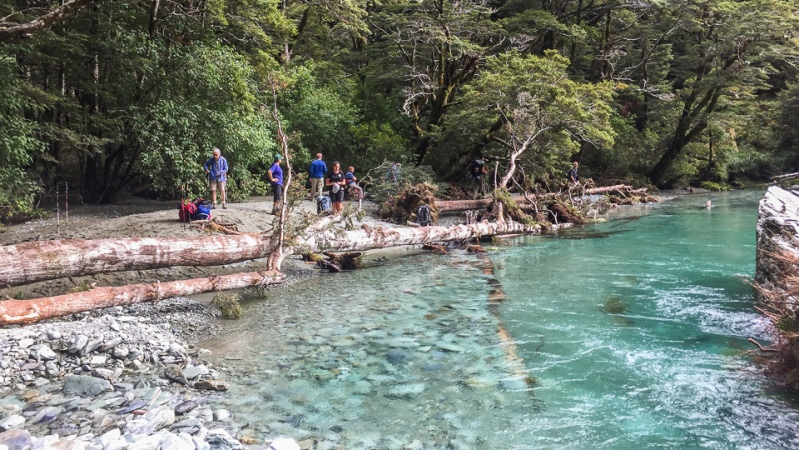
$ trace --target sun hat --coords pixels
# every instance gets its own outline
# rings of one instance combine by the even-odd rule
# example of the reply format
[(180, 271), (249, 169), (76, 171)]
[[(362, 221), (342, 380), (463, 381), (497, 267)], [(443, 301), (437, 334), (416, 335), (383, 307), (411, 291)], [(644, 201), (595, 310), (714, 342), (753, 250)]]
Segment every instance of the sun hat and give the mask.
[(341, 187), (340, 184), (337, 183), (332, 185), (331, 190), (332, 193), (335, 194), (339, 191)]

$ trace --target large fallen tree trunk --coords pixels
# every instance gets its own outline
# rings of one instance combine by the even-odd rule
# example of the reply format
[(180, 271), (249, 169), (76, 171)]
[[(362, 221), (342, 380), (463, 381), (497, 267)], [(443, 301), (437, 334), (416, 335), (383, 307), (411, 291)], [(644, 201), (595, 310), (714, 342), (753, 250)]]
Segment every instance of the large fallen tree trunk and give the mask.
[[(488, 199), (468, 200), (436, 201), (435, 206), (436, 210), (440, 212), (462, 211), (487, 208), (494, 200), (488, 197)], [(589, 195), (612, 192), (617, 192), (622, 194), (631, 193), (635, 193), (640, 194), (645, 193), (647, 189), (643, 188), (635, 190), (630, 185), (618, 185), (595, 188), (585, 189), (584, 194)], [(519, 203), (528, 203), (528, 198), (535, 199), (555, 197), (560, 194), (554, 193), (547, 193), (542, 195), (528, 194), (526, 198), (524, 195), (513, 195), (512, 199)], [(571, 191), (580, 193), (579, 191)]]
[(57, 296), (28, 300), (10, 300), (0, 301), (0, 325), (27, 324), (43, 320), (102, 308), (146, 302), (153, 302), (178, 296), (193, 295), (208, 292), (271, 285), (283, 282), (286, 278), (283, 273), (273, 271), (271, 272), (254, 272), (160, 283), (130, 285), (118, 287), (97, 287), (86, 291)]
[(12, 286), (46, 280), (118, 271), (139, 270), (178, 266), (204, 266), (228, 264), (267, 256), (272, 248), (270, 235), (249, 235), (227, 236), (215, 235), (196, 238), (132, 238), (89, 240), (59, 240), (30, 242), (0, 247), (0, 260), (8, 262), (0, 267), (0, 287)]

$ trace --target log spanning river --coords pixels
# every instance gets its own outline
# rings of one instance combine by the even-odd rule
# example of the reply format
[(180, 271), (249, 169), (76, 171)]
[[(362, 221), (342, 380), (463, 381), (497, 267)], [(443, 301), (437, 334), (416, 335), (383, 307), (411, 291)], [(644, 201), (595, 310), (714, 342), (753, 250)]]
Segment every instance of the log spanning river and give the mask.
[(317, 277), (247, 303), (247, 315), (226, 338), (208, 343), (232, 373), (233, 389), (223, 402), (258, 437), (288, 436), (318, 441), (317, 448), (612, 449), (677, 448), (799, 448), (799, 401), (773, 389), (751, 357), (750, 336), (766, 344), (770, 338), (765, 320), (754, 312), (753, 291), (744, 281), (754, 276), (756, 207), (762, 191), (683, 197), (654, 206), (624, 209), (605, 223), (545, 236), (517, 238), (488, 246), (491, 274), (482, 259), (456, 250), (450, 256), (408, 254), (377, 261), (365, 270)]

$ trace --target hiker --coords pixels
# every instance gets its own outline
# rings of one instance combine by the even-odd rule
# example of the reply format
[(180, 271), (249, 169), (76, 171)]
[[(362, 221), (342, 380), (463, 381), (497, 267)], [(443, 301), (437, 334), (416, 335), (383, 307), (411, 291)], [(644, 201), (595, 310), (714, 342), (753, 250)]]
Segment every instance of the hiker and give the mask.
[(477, 159), (473, 161), (469, 167), (469, 171), (472, 182), (474, 184), (473, 199), (478, 199), (478, 190), (481, 197), (485, 195), (485, 189), (484, 176), (487, 172), (484, 156), (481, 151), (478, 155)]
[(309, 171), (310, 189), (311, 201), (322, 195), (324, 186), (324, 177), (328, 170), (326, 165), (322, 159), (323, 155), (320, 153), (316, 153), (316, 160), (311, 162)]
[(203, 166), (209, 180), (210, 187), (212, 198), (212, 208), (216, 208), (217, 202), (217, 187), (221, 192), (221, 200), (223, 208), (227, 208), (226, 193), (226, 184), (228, 168), (228, 164), (225, 158), (221, 154), (220, 149), (214, 148), (212, 157), (207, 160)]
[(354, 174), (354, 166), (349, 166), (347, 172), (345, 176), (346, 185), (351, 188), (357, 193), (358, 203), (358, 211), (360, 211), (362, 206), (362, 201), (364, 197), (364, 193), (362, 188), (356, 184), (357, 178)]
[(573, 161), (573, 167), (568, 170), (567, 176), (568, 180), (575, 185), (579, 184), (579, 182), (578, 165), (579, 165), (577, 161)]
[(274, 162), (268, 171), (268, 175), (273, 193), (273, 206), (272, 215), (278, 215), (280, 207), (280, 203), (282, 198), (283, 178), (283, 172), (280, 165), (282, 158), (281, 154), (274, 154)]
[(344, 175), (345, 174), (341, 172), (340, 163), (334, 161), (331, 172), (327, 174), (326, 185), (330, 187), (331, 191), (330, 195), (334, 213), (337, 214), (343, 210), (343, 205), (344, 189), (346, 182)]

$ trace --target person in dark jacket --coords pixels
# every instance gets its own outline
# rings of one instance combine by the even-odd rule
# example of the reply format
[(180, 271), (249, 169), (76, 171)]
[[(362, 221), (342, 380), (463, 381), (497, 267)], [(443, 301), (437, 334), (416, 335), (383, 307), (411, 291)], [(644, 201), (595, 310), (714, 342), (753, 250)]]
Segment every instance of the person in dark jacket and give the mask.
[(273, 190), (273, 206), (272, 215), (278, 215), (280, 208), (280, 203), (282, 198), (283, 180), (283, 172), (280, 166), (280, 164), (282, 157), (280, 154), (274, 154), (274, 164), (269, 168), (268, 174), (272, 190)]
[(326, 184), (331, 190), (330, 196), (332, 203), (334, 213), (337, 214), (343, 210), (344, 188), (346, 184), (345, 174), (341, 171), (341, 167), (338, 162), (334, 162), (332, 168), (331, 172), (327, 175)]
[(579, 184), (579, 180), (580, 178), (578, 172), (578, 162), (574, 161), (576, 162), (573, 162), (573, 167), (568, 171), (567, 176), (569, 182), (575, 185)]
[(324, 178), (327, 171), (326, 165), (322, 159), (323, 155), (320, 153), (316, 153), (316, 160), (311, 162), (309, 172), (309, 179), (311, 184), (310, 188), (311, 200), (314, 200), (322, 195), (324, 186)]

